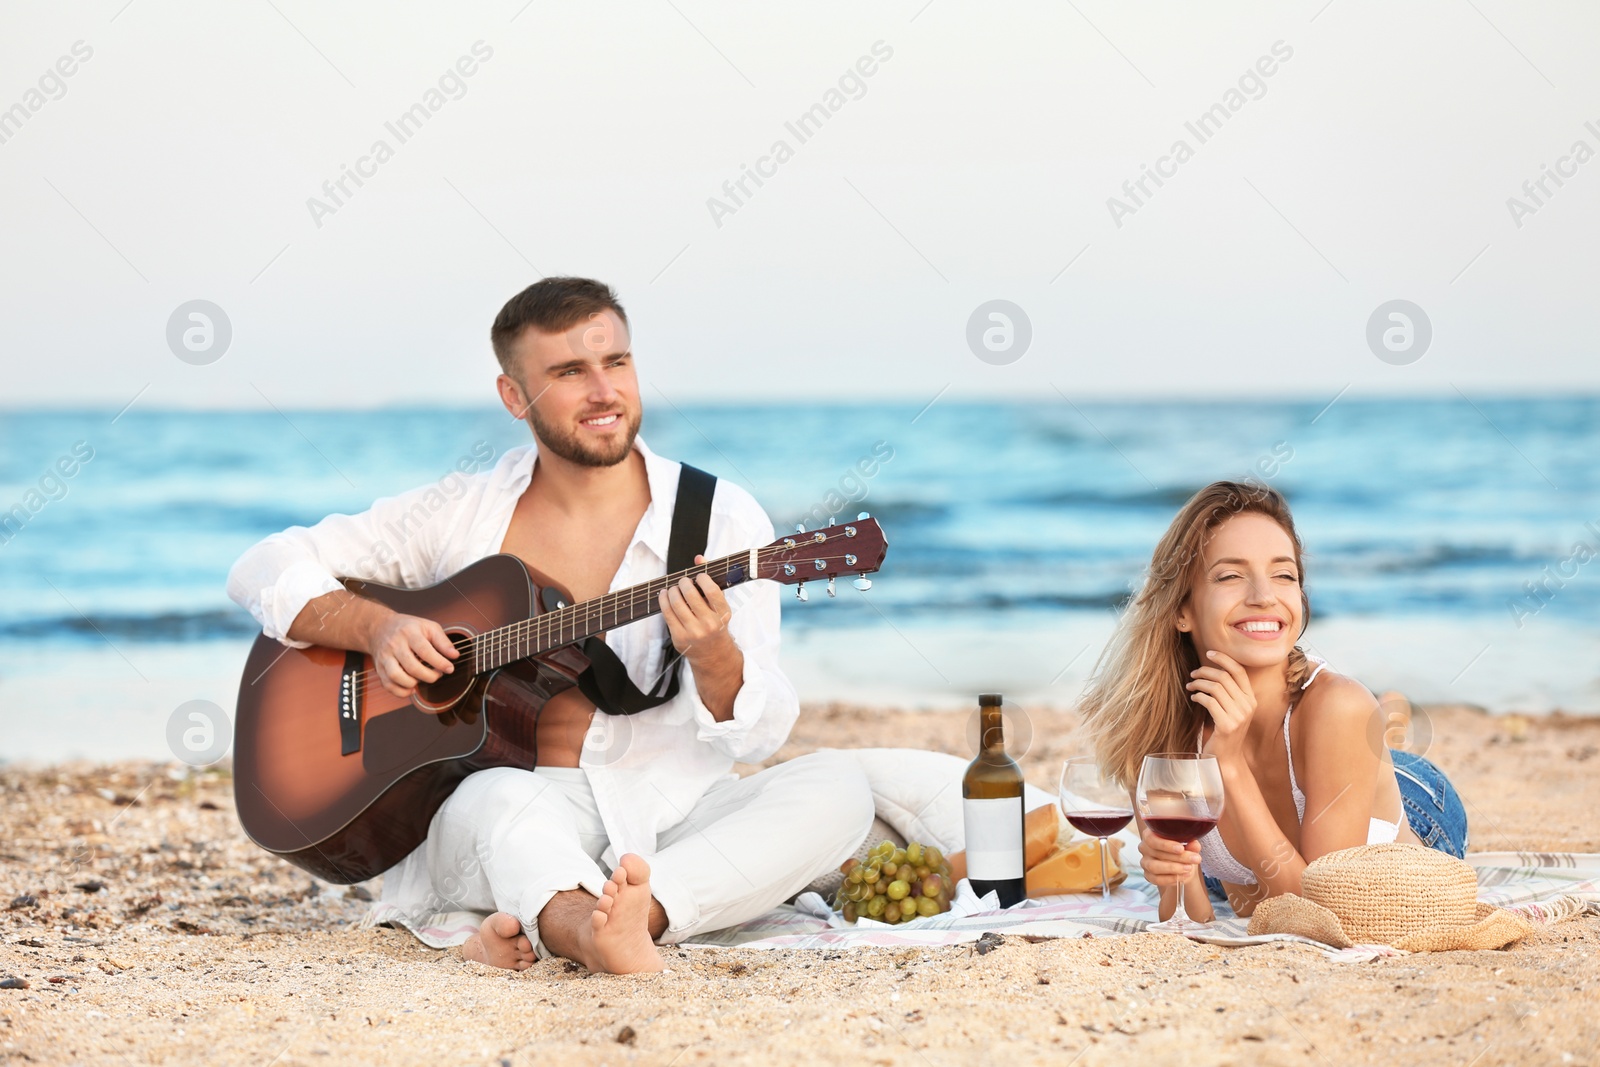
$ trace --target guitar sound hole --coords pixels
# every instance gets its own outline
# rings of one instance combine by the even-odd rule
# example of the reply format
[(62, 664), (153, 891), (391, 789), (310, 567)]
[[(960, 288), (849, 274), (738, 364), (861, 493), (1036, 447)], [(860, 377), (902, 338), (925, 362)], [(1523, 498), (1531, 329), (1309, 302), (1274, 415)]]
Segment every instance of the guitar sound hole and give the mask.
[(453, 661), (456, 670), (440, 677), (437, 682), (419, 684), (414, 702), (425, 710), (437, 712), (447, 710), (462, 698), (475, 680), (472, 652), (462, 650), (475, 636), (463, 628), (446, 628), (446, 634), (461, 655)]

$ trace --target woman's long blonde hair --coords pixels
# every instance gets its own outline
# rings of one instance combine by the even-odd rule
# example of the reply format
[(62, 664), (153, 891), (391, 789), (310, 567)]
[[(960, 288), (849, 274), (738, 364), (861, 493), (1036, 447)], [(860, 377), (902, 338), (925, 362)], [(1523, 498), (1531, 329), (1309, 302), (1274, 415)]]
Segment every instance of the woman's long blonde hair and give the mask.
[[(1276, 490), (1264, 484), (1218, 481), (1197, 492), (1182, 508), (1158, 543), (1141, 587), (1125, 609), (1114, 636), (1101, 655), (1079, 711), (1099, 764), (1126, 787), (1134, 788), (1144, 756), (1160, 752), (1194, 750), (1207, 715), (1185, 688), (1192, 670), (1201, 664), (1190, 633), (1177, 630), (1178, 613), (1186, 602), (1206, 546), (1216, 528), (1234, 515), (1253, 511), (1275, 520), (1290, 537), (1301, 582), (1303, 621), (1309, 621), (1310, 609), (1305, 593), (1302, 548), (1286, 499)], [(1286, 681), (1291, 693), (1309, 674), (1305, 653), (1296, 645), (1289, 655)]]

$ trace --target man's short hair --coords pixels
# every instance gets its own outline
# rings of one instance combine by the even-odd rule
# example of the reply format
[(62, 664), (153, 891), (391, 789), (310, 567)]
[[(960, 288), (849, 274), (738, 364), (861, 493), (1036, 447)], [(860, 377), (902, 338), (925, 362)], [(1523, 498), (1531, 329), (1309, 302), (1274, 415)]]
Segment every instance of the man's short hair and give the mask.
[(509, 300), (497, 315), (491, 330), (491, 344), (504, 372), (515, 375), (514, 346), (525, 330), (531, 327), (545, 333), (559, 334), (609, 308), (627, 325), (627, 315), (610, 286), (592, 279), (576, 277), (547, 277), (531, 285)]

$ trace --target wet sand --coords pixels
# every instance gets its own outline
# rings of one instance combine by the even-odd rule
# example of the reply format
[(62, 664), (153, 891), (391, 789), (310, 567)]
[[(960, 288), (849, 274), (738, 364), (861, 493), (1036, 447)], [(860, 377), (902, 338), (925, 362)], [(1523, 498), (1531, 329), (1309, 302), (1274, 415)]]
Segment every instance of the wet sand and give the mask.
[[(27, 989), (0, 989), (0, 1063), (511, 1063), (642, 1064), (824, 1062), (897, 1065), (963, 1063), (1552, 1063), (1596, 1064), (1600, 1047), (1600, 919), (1589, 917), (1549, 928), (1502, 952), (1424, 954), (1360, 964), (1331, 963), (1307, 947), (1274, 945), (1225, 950), (1166, 935), (1031, 942), (1015, 936), (981, 956), (973, 947), (849, 951), (668, 950), (669, 973), (638, 978), (589, 976), (574, 964), (545, 960), (524, 973), (496, 972), (423, 947), (402, 931), (354, 929), (365, 908), (364, 889), (326, 886), (249, 844), (236, 823), (226, 769), (194, 772), (175, 764), (0, 766), (0, 976), (25, 980)], [(1469, 808), (1473, 850), (1600, 851), (1600, 719), (1489, 717), (1469, 708), (1427, 707), (1426, 754), (1450, 772)], [(778, 760), (821, 747), (912, 745), (966, 753), (967, 716), (838, 705), (808, 707)], [(1047, 788), (1072, 746), (1070, 712), (1026, 708), (1035, 738), (1021, 760), (1032, 782)]]

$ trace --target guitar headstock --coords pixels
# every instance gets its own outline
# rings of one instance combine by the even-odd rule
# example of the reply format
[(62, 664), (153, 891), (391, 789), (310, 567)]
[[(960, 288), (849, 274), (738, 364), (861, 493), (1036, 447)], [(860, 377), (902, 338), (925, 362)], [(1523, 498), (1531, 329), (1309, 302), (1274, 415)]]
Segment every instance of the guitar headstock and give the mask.
[(797, 597), (802, 600), (808, 599), (803, 583), (814, 580), (826, 581), (829, 595), (834, 595), (834, 579), (854, 574), (856, 589), (869, 589), (872, 583), (865, 576), (879, 570), (887, 550), (887, 541), (877, 520), (863, 512), (856, 520), (808, 532), (798, 531), (775, 541), (758, 551), (757, 577), (797, 585)]

